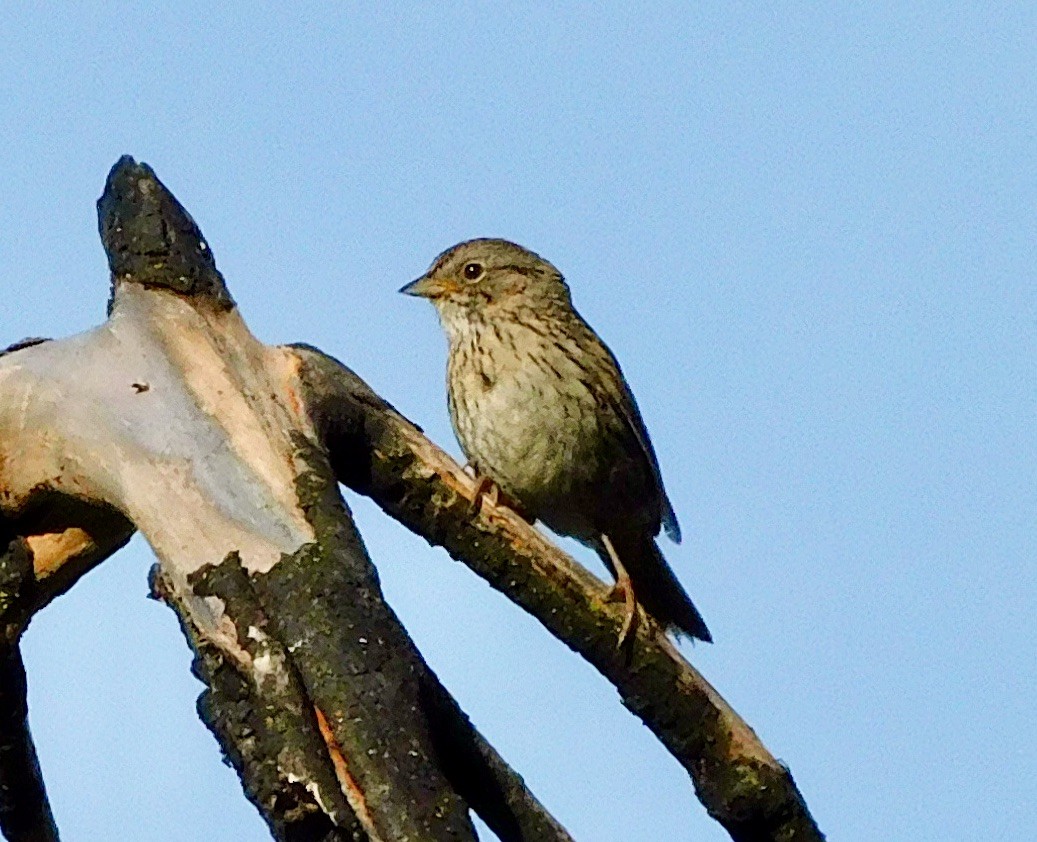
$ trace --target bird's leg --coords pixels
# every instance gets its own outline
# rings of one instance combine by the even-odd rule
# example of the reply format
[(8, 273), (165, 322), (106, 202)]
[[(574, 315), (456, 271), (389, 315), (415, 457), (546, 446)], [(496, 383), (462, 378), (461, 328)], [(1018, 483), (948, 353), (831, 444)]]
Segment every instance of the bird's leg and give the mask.
[(609, 600), (616, 599), (622, 594), (625, 605), (625, 614), (617, 645), (617, 650), (622, 647), (637, 624), (639, 608), (631, 579), (614, 548), (607, 534), (602, 533), (601, 540), (613, 565), (617, 580), (608, 595)]

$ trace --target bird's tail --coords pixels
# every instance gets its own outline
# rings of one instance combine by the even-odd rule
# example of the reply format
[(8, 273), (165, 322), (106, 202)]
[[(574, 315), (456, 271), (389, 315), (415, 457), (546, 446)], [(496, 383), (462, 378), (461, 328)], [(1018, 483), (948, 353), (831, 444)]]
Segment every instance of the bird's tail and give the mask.
[(712, 637), (701, 615), (672, 570), (653, 539), (649, 537), (610, 537), (617, 554), (627, 570), (632, 582), (636, 599), (652, 617), (665, 626), (680, 634), (711, 643)]

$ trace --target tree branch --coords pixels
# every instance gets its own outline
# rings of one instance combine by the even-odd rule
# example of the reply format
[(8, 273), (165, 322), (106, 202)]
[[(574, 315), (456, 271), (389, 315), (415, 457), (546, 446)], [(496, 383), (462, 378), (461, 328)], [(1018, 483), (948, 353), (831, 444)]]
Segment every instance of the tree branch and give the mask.
[[(195, 656), (192, 670), (207, 688), (198, 699), (198, 715), (218, 740), (228, 761), (238, 773), (246, 796), (262, 814), (277, 842), (368, 842), (368, 838), (339, 787), (305, 691), (282, 646), (259, 631), (265, 623), (245, 571), (237, 564), (224, 564), (208, 572), (208, 593), (200, 586), (197, 596), (214, 599), (213, 607), (236, 619), (223, 625), (229, 639), (218, 645), (213, 641), (210, 628), (200, 623), (190, 607), (191, 596), (180, 592), (175, 581), (156, 565), (150, 573), (152, 596), (166, 603), (176, 614)], [(256, 659), (269, 664), (273, 679), (256, 684), (252, 679)], [(241, 634), (237, 630), (250, 624), (255, 623), (253, 635)]]
[(58, 835), (46, 793), (27, 719), (26, 678), (18, 646), (0, 646), (0, 832), (11, 842), (56, 842)]
[[(463, 842), (476, 839), (467, 809), (471, 804), (510, 842), (569, 839), (478, 735), (438, 684), (381, 594), (375, 571), (340, 496), (330, 465), (299, 402), (293, 358), (254, 339), (238, 312), (196, 224), (149, 168), (126, 157), (114, 166), (98, 205), (99, 227), (113, 274), (109, 320), (91, 332), (23, 350), (17, 364), (0, 364), (0, 458), (5, 470), (0, 506), (26, 524), (40, 512), (82, 530), (83, 514), (72, 501), (103, 512), (110, 509), (140, 530), (160, 561), (152, 587), (174, 608), (196, 655), (195, 668), (208, 686), (200, 710), (241, 775), (246, 790), (280, 840), (345, 839)], [(46, 438), (29, 434), (44, 426)]]
[(472, 724), (457, 702), (441, 684), (435, 674), (428, 670), (422, 681), (423, 705), (430, 722), (433, 741), (447, 776), (460, 794), (502, 842), (572, 842), (570, 835), (530, 792), (522, 779), (503, 759)]
[(476, 516), (471, 515), (475, 484), (459, 467), (345, 366), (307, 346), (294, 346), (304, 387), (304, 398), (341, 482), (376, 501), (390, 515), (470, 567), (493, 586), (536, 617), (550, 632), (596, 667), (618, 690), (625, 706), (640, 718), (689, 772), (703, 806), (738, 842), (824, 840), (791, 776), (709, 683), (687, 662), (654, 624), (641, 624), (629, 650), (617, 651), (616, 641), (623, 622), (622, 609), (608, 602), (603, 584), (509, 509), (484, 502)]
[[(133, 529), (119, 514), (97, 507), (73, 505), (61, 510), (67, 514), (73, 508), (80, 514), (79, 526), (68, 526), (47, 506), (29, 508), (18, 523), (0, 516), (0, 833), (10, 842), (56, 842), (58, 835), (28, 723), (27, 682), (18, 640), (34, 613), (71, 587), (79, 577), (127, 542)], [(30, 347), (44, 340), (33, 340), (12, 348)]]
[(7, 519), (6, 526), (9, 535), (17, 535), (24, 545), (28, 560), (27, 566), (9, 570), (6, 575), (0, 575), (0, 644), (16, 642), (33, 616), (57, 597), (66, 592), (85, 574), (124, 546), (135, 533), (132, 524), (114, 509), (47, 492), (41, 492), (32, 497), (16, 519)]
[[(9, 842), (56, 842), (58, 835), (47, 797), (28, 723), (27, 688), (25, 672), (16, 638), (5, 635), (0, 640), (0, 831)], [(32, 555), (24, 541), (3, 539), (0, 557), (0, 607), (11, 582), (19, 584), (32, 576)]]
[(121, 284), (127, 283), (170, 290), (192, 298), (196, 303), (226, 310), (233, 308), (234, 304), (223, 278), (216, 268), (214, 257), (198, 226), (172, 193), (160, 182), (151, 167), (124, 155), (111, 169), (102, 195), (97, 204), (99, 232), (111, 269), (113, 302)]

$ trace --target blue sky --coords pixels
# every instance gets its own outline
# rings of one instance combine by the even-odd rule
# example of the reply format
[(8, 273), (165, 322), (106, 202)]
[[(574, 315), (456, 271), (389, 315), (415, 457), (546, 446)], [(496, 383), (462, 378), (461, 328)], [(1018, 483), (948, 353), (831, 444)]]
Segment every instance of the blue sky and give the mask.
[[(815, 815), (832, 840), (1018, 840), (1037, 837), (1037, 644), (1035, 382), (1037, 339), (1034, 220), (1037, 216), (1037, 10), (1027, 3), (609, 5), (347, 4), (80, 4), (5, 3), (0, 11), (0, 285), (0, 345), (27, 335), (67, 336), (103, 320), (108, 281), (93, 210), (109, 166), (124, 152), (150, 163), (198, 219), (251, 329), (266, 342), (308, 341), (341, 358), (454, 454), (442, 382), (446, 347), (431, 307), (395, 294), (445, 247), (471, 236), (506, 236), (539, 251), (567, 274), (577, 306), (617, 353), (642, 406), (686, 540), (664, 549), (707, 619), (717, 644), (689, 649), (689, 656), (790, 767)], [(145, 599), (150, 550), (139, 538), (36, 619), (25, 638), (34, 731), (57, 818), (68, 840), (264, 840), (265, 831), (196, 715), (188, 651), (170, 611)], [(683, 773), (595, 673), (479, 579), (360, 500), (349, 497), (389, 598), (426, 656), (478, 724), (579, 840), (722, 840)], [(596, 558), (566, 542), (599, 576)]]

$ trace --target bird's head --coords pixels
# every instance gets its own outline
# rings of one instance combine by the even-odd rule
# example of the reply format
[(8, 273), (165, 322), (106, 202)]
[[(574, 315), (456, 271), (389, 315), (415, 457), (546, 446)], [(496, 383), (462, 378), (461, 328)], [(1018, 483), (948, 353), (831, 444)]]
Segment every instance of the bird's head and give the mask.
[(399, 292), (429, 299), (442, 312), (456, 308), (468, 310), (496, 305), (508, 305), (518, 301), (533, 306), (549, 302), (569, 304), (569, 290), (559, 271), (551, 264), (536, 254), (514, 243), (500, 239), (475, 239), (458, 244), (439, 255), (425, 274), (402, 288)]

